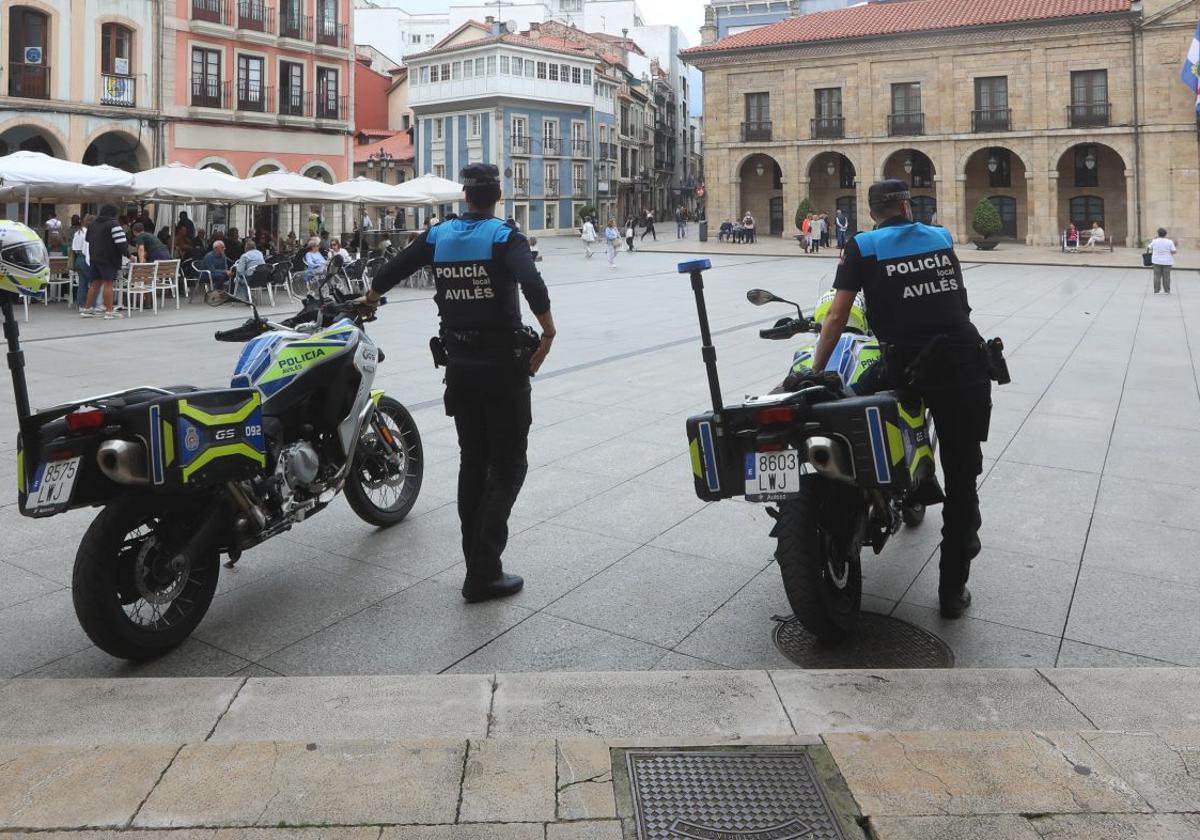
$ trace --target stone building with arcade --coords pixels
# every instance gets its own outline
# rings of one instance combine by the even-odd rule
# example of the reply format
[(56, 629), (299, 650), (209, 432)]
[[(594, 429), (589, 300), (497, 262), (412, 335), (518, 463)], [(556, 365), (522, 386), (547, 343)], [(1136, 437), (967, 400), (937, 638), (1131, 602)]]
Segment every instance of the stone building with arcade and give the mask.
[(709, 219), (713, 224), (751, 210), (762, 234), (793, 235), (795, 210), (805, 197), (820, 211), (843, 209), (858, 226), (869, 226), (865, 195), (872, 180), (898, 176), (912, 183), (916, 215), (949, 228), (961, 242), (975, 237), (969, 226), (974, 206), (988, 198), (1001, 214), (1004, 238), (1032, 245), (1055, 245), (1069, 222), (1085, 229), (1098, 220), (1120, 246), (1147, 242), (1161, 225), (1186, 247), (1200, 245), (1200, 149), (1195, 98), (1178, 76), (1200, 13), (1200, 0), (1060, 0), (1038, 4), (978, 0), (912, 0), (814, 13), (719, 39), (710, 23), (702, 32), (705, 43), (682, 54), (705, 74), (705, 163)]

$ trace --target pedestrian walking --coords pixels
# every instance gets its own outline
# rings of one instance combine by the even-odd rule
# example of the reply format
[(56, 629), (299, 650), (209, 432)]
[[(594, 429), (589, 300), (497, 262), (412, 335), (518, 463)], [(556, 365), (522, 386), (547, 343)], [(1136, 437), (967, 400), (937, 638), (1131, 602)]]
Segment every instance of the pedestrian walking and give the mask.
[(635, 220), (632, 216), (625, 222), (625, 236), (628, 252), (633, 252), (635, 249), (634, 243), (635, 229)]
[(686, 227), (686, 215), (682, 206), (676, 208), (675, 217), (677, 228), (677, 239), (685, 238), (687, 234)]
[(654, 222), (654, 215), (651, 210), (647, 210), (643, 220), (644, 230), (639, 240), (644, 240), (645, 236), (648, 234), (652, 235), (653, 241), (657, 241), (656, 232)]
[(1151, 241), (1149, 245), (1153, 274), (1153, 289), (1155, 294), (1159, 293), (1160, 289), (1167, 294), (1171, 294), (1171, 269), (1174, 264), (1174, 256), (1177, 252), (1176, 243), (1167, 237), (1168, 231), (1160, 226), (1157, 230), (1157, 238)]
[(811, 231), (813, 216), (812, 214), (807, 214), (801, 224), (801, 233), (804, 245), (804, 251), (806, 254), (811, 253), (812, 249)]
[[(433, 268), (440, 325), (439, 335), (433, 342), (436, 363), (446, 365), (445, 412), (454, 419), (461, 454), (457, 498), (466, 571), (461, 596), (471, 603), (514, 595), (523, 588), (523, 578), (505, 572), (501, 558), (508, 539), (508, 519), (527, 473), (527, 444), (531, 418), (531, 375), (537, 372), (550, 350), (556, 333), (548, 292), (531, 255), (527, 238), (493, 216), (501, 194), (501, 175), (495, 164), (473, 163), (460, 172), (468, 212), (425, 231), (380, 271), (358, 304), (371, 311), (390, 288), (424, 267)], [(522, 325), (518, 288), (544, 331), (540, 337)]]
[(813, 220), (810, 228), (811, 246), (811, 253), (815, 254), (819, 253), (824, 232), (824, 224), (823, 217), (816, 215)]
[(72, 260), (78, 279), (78, 284), (76, 292), (76, 302), (80, 313), (84, 311), (91, 282), (92, 274), (87, 256), (88, 250), (86, 238), (88, 229), (95, 219), (94, 214), (86, 214), (82, 219), (73, 236), (71, 246)]
[(840, 253), (845, 249), (848, 236), (848, 219), (842, 210), (838, 208), (835, 218), (837, 245)]
[(581, 236), (585, 249), (585, 256), (590, 259), (593, 255), (592, 247), (597, 238), (595, 227), (590, 217), (584, 219)]
[[(610, 218), (607, 223), (605, 231), (605, 241), (608, 261), (610, 268), (615, 268), (615, 262), (617, 254), (617, 243), (620, 238), (620, 232), (616, 225), (615, 219)], [(629, 250), (633, 251), (632, 240), (632, 233), (630, 228), (628, 239), (629, 245)]]

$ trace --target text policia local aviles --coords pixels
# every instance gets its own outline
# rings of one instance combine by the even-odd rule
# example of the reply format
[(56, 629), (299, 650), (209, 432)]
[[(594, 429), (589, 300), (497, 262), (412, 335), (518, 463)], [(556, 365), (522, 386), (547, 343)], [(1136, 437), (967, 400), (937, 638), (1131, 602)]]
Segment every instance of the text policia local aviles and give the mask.
[(452, 266), (441, 266), (435, 267), (435, 276), (437, 280), (452, 281), (471, 280), (474, 287), (462, 288), (446, 288), (444, 294), (444, 300), (481, 300), (492, 299), (496, 296), (491, 284), (491, 280), (484, 266), (475, 264)]

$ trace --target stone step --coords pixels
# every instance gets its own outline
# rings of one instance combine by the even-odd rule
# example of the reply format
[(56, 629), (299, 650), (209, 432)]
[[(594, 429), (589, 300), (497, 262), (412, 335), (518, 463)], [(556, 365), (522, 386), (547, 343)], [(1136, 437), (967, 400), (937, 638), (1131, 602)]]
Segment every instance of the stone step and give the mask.
[(860, 731), (1069, 730), (1161, 730), (1200, 727), (1200, 670), (1184, 668), (1127, 669), (954, 669), (950, 670), (531, 673), (461, 676), (424, 675), (361, 677), (66, 680), (16, 678), (0, 684), (0, 744), (166, 744), (253, 741), (331, 741), (409, 738), (538, 738), (743, 739)]

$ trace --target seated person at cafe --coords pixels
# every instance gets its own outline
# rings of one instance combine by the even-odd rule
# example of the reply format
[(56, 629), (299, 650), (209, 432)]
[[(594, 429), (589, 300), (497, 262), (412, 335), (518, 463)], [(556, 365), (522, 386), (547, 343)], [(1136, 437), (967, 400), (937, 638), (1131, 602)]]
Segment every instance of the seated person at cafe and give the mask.
[(733, 230), (733, 225), (731, 221), (727, 220), (721, 223), (719, 230), (718, 241), (728, 241), (732, 240)]
[(321, 243), (319, 238), (314, 236), (308, 240), (308, 246), (307, 251), (304, 256), (304, 263), (306, 267), (306, 280), (312, 280), (324, 275), (326, 266), (328, 261), (321, 253), (320, 249)]
[(198, 270), (209, 272), (213, 289), (224, 289), (229, 277), (230, 262), (225, 253), (225, 243), (219, 239), (214, 241), (212, 250), (204, 256), (196, 265)]

